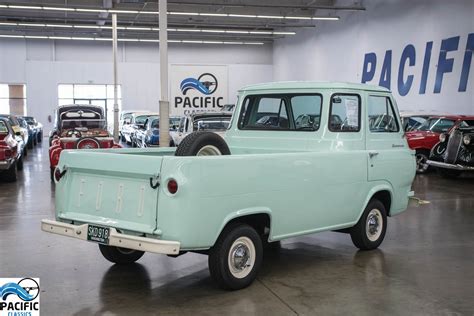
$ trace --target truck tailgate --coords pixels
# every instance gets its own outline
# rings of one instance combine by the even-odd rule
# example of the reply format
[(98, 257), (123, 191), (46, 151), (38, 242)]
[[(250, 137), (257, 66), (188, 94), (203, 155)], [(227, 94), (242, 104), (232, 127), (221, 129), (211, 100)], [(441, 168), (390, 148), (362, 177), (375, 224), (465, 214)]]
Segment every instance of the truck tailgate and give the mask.
[(65, 176), (57, 183), (56, 205), (58, 218), (80, 222), (91, 223), (144, 233), (152, 233), (156, 229), (157, 213), (158, 190), (151, 187), (150, 177), (155, 184), (160, 171), (163, 157), (159, 156), (136, 155), (84, 150), (85, 151), (62, 151), (58, 167), (62, 170), (67, 169)]

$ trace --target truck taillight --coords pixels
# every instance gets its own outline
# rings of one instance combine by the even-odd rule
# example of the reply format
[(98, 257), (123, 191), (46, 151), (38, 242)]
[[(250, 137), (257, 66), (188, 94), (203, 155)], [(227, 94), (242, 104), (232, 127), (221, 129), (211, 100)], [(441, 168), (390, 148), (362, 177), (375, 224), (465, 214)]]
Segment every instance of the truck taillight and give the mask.
[(174, 194), (178, 191), (178, 184), (176, 180), (172, 179), (170, 179), (167, 184), (167, 188), (169, 192), (169, 193)]

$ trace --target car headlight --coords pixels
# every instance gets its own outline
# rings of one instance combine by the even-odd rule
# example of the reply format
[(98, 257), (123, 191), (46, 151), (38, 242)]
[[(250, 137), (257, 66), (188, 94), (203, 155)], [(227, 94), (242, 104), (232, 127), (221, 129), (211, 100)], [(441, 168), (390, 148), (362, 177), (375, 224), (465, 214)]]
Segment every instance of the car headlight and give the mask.
[(471, 136), (469, 135), (465, 135), (463, 138), (463, 142), (465, 145), (469, 145), (471, 142)]
[(445, 142), (447, 138), (447, 134), (443, 133), (441, 134), (440, 134), (439, 138), (440, 142)]

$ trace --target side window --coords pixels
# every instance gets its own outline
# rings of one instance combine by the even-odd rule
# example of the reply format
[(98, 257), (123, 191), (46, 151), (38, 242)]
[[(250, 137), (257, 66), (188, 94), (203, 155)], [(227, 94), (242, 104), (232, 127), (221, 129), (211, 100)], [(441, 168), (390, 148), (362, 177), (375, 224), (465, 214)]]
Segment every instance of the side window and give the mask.
[(334, 94), (331, 99), (330, 113), (329, 120), (329, 130), (333, 132), (358, 132), (360, 129), (360, 122), (361, 104), (359, 95), (345, 94)]
[(293, 96), (291, 99), (291, 109), (293, 114), (295, 126), (295, 130), (306, 130), (315, 131), (319, 129), (320, 123), (321, 109), (322, 99), (320, 95), (302, 95), (298, 96)]
[(256, 129), (281, 129), (285, 130), (289, 129), (289, 124), (286, 106), (288, 105), (283, 97), (264, 96), (262, 97), (254, 97), (249, 100), (248, 105), (244, 104), (240, 125), (241, 128)]
[(393, 107), (390, 98), (383, 96), (368, 96), (368, 120), (369, 128), (371, 132), (398, 132), (399, 128), (396, 116), (393, 110)]

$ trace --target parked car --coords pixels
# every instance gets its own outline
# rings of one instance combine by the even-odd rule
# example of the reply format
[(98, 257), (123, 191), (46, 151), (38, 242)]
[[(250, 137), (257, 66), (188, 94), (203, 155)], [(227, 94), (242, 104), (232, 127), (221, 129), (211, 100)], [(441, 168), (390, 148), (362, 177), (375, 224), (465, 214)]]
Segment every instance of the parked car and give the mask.
[(36, 144), (36, 138), (34, 129), (21, 117), (17, 117), (18, 120), (20, 125), (23, 129), (27, 131), (28, 135), (27, 140), (27, 148), (29, 149), (33, 149), (35, 144)]
[(439, 138), (439, 143), (434, 146), (430, 155), (430, 159), (426, 163), (436, 168), (441, 175), (445, 177), (458, 177), (462, 172), (469, 171), (474, 171), (474, 116), (465, 118), (448, 133), (441, 134)]
[(448, 133), (462, 122), (465, 116), (461, 115), (447, 115), (443, 116), (433, 116), (428, 119), (420, 126), (416, 130), (406, 133), (406, 135), (410, 148), (416, 151), (417, 169), (417, 173), (422, 174), (428, 172), (429, 168), (427, 161), (429, 158), (431, 150), (439, 141), (440, 134), (444, 133)]
[(28, 152), (27, 151), (28, 136), (28, 132), (27, 128), (21, 126), (19, 121), (18, 120), (17, 116), (13, 115), (0, 114), (0, 118), (4, 118), (8, 120), (10, 125), (12, 128), (20, 145), (22, 156), (26, 157)]
[[(132, 139), (133, 144), (135, 144), (135, 147), (141, 147), (143, 148), (148, 147), (159, 146), (159, 120), (159, 116), (149, 116), (143, 125), (138, 127), (134, 133)], [(169, 121), (170, 131), (176, 131), (180, 121), (180, 117), (170, 117)], [(175, 144), (171, 138), (169, 146), (174, 148)]]
[[(263, 244), (301, 235), (334, 230), (349, 233), (355, 246), (363, 250), (376, 249), (384, 239), (388, 217), (397, 215), (407, 208), (416, 167), (414, 153), (408, 146), (393, 97), (388, 89), (362, 84), (292, 82), (263, 84), (240, 89), (235, 115), (224, 138), (212, 132), (200, 131), (189, 134), (177, 148), (121, 149), (114, 151), (64, 151), (55, 174), (56, 190), (56, 220), (42, 220), (42, 231), (99, 243), (99, 248), (105, 259), (118, 264), (133, 263), (146, 251), (177, 256), (189, 251), (209, 255), (210, 275), (220, 287), (233, 290), (244, 288), (253, 282), (262, 263)], [(390, 129), (370, 130), (368, 112), (385, 115), (387, 109), (395, 122)], [(272, 113), (279, 117), (277, 125), (263, 125), (258, 122), (258, 112)], [(305, 114), (320, 118), (296, 127), (295, 119)], [(333, 121), (336, 114), (344, 123)]]
[(401, 117), (403, 129), (407, 132), (416, 130), (428, 119), (433, 115), (421, 114), (405, 113), (401, 113), (400, 115)]
[(29, 125), (33, 128), (35, 136), (35, 143), (40, 143), (42, 142), (43, 134), (43, 125), (37, 121), (34, 117), (30, 116), (23, 116), (23, 117)]
[(51, 145), (49, 149), (50, 167), (50, 176), (53, 181), (54, 171), (58, 163), (61, 154), (64, 149), (87, 149), (110, 148), (120, 148), (121, 146), (114, 143), (113, 137), (109, 134), (103, 108), (99, 106), (89, 105), (74, 105), (65, 105), (58, 107), (55, 113), (55, 125), (51, 134), (52, 139), (50, 141)]
[(17, 180), (17, 170), (23, 170), (23, 162), (22, 151), (20, 145), (17, 141), (16, 135), (12, 128), (8, 119), (4, 118), (0, 118), (0, 177), (6, 181), (13, 182)]
[(216, 133), (222, 136), (227, 129), (230, 123), (232, 117), (232, 113), (224, 112), (205, 112), (203, 113), (196, 113), (190, 114), (181, 118), (179, 125), (177, 130), (170, 132), (171, 140), (175, 146), (178, 146), (185, 137), (193, 132), (198, 131), (211, 131)]
[(120, 131), (120, 137), (121, 141), (126, 143), (129, 145), (133, 145), (133, 135), (138, 127), (143, 125), (148, 117), (152, 115), (157, 115), (157, 113), (143, 112), (127, 112), (123, 114), (123, 120), (121, 121), (122, 125)]

